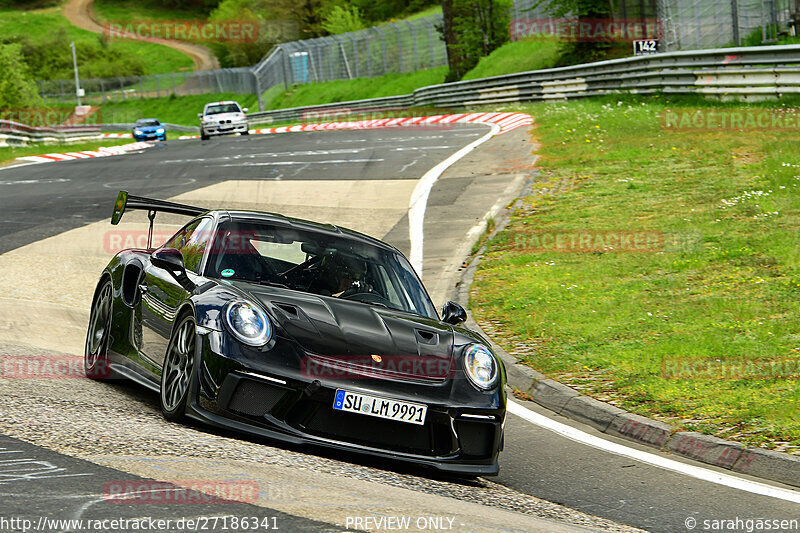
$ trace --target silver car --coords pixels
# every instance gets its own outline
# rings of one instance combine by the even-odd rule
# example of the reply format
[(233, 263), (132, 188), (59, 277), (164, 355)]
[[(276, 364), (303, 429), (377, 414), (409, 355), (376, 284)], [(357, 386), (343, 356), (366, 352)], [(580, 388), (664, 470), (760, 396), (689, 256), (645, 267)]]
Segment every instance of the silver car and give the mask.
[(199, 113), (198, 116), (201, 120), (201, 139), (206, 140), (212, 136), (223, 135), (238, 133), (245, 135), (249, 135), (249, 127), (246, 113), (249, 109), (243, 108), (235, 101), (221, 101), (206, 104), (203, 113)]

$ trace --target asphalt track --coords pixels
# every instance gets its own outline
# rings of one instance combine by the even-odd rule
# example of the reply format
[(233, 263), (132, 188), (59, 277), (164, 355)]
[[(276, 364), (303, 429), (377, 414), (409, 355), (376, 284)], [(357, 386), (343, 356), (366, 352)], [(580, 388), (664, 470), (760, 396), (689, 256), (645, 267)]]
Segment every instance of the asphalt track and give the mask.
[[(117, 191), (122, 188), (141, 195), (169, 198), (226, 181), (302, 181), (311, 195), (316, 182), (360, 180), (416, 180), (431, 167), (487, 131), (485, 127), (469, 126), (444, 129), (323, 132), (166, 143), (138, 154), (98, 159), (23, 166), (0, 170), (0, 255), (106, 218)], [(532, 496), (622, 524), (659, 532), (688, 531), (686, 519), (696, 519), (695, 531), (712, 530), (703, 527), (703, 520), (770, 519), (800, 520), (800, 505), (779, 498), (762, 496), (697, 479), (584, 445), (510, 415), (506, 427), (506, 448), (501, 457), (501, 475), (493, 481), (512, 490), (502, 496), (513, 500), (513, 492)], [(459, 245), (475, 217), (458, 218), (446, 209), (475, 191), (475, 204), (490, 206), (501, 192), (499, 182), (492, 188), (492, 173), (474, 174), (470, 169), (499, 150), (492, 140), (452, 168), (432, 190), (426, 221), (426, 261), (449, 243), (453, 249)], [(57, 512), (59, 503), (42, 504), (41, 492), (53, 487), (32, 483), (23, 486), (4, 484), (0, 476), (3, 515), (15, 510)], [(7, 411), (0, 410), (0, 430), (66, 452), (74, 448), (49, 444), (45, 435), (39, 440)], [(153, 411), (152, 401), (142, 399), (135, 388), (108, 387), (109, 401), (129, 398), (134, 407)], [(407, 252), (408, 221), (400, 216), (382, 236)], [(589, 433), (634, 449), (647, 449), (610, 437), (531, 405), (525, 406)], [(51, 452), (8, 439), (0, 448), (15, 449), (32, 456), (45, 457)], [(66, 461), (74, 468), (105, 468), (62, 455), (49, 458), (55, 464)], [(305, 530), (338, 530), (324, 520), (296, 526)], [(430, 484), (457, 493), (464, 486), (438, 479)], [(37, 347), (35, 339), (18, 339), (22, 345)], [(346, 457), (356, 465), (375, 466), (356, 458)], [(260, 506), (260, 514), (279, 513), (269, 507)], [(96, 472), (101, 477), (119, 475), (114, 471)], [(681, 462), (715, 470), (711, 467), (672, 457)], [(288, 514), (280, 514), (284, 520), (305, 520)], [(510, 507), (500, 502), (487, 502), (498, 507)], [(401, 476), (416, 474), (392, 469)], [(487, 510), (487, 520), (499, 511)], [(591, 527), (608, 527), (579, 521)], [(25, 403), (19, 395), (15, 402)]]
[[(96, 521), (108, 531), (126, 531), (137, 527), (122, 521), (142, 521), (142, 528), (170, 531), (194, 530), (187, 524), (222, 524), (225, 519), (232, 526), (232, 517), (242, 518), (249, 523), (290, 531), (306, 531), (314, 533), (331, 533), (345, 530), (334, 525), (290, 515), (271, 509), (224, 499), (223, 494), (241, 494), (253, 489), (253, 485), (235, 481), (218, 487), (217, 496), (200, 492), (201, 485), (185, 487), (171, 483), (150, 483), (146, 480), (83, 460), (73, 458), (15, 439), (0, 436), (0, 497), (3, 503), (0, 531), (36, 530), (40, 531), (79, 530)], [(100, 483), (105, 488), (101, 494), (96, 493)], [(130, 497), (130, 490), (136, 491), (136, 497)], [(147, 510), (145, 519), (142, 512), (145, 505)], [(115, 503), (107, 503), (113, 496)]]

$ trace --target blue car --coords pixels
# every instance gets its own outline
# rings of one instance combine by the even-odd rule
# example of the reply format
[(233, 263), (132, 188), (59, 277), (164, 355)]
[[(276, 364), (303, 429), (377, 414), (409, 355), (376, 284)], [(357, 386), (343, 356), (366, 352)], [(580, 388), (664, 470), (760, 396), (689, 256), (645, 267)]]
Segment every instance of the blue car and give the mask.
[(160, 122), (159, 120), (150, 118), (151, 119), (140, 119), (135, 122), (132, 133), (135, 140), (138, 141), (156, 140), (165, 141), (166, 139), (166, 134), (164, 126)]

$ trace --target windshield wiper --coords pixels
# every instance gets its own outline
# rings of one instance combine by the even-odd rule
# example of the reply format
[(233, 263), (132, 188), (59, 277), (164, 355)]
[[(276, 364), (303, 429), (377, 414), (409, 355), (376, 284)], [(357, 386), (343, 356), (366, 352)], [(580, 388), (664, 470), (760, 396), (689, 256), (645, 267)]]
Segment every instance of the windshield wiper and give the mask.
[(261, 285), (265, 285), (267, 286), (283, 288), (292, 290), (291, 289), (288, 285), (278, 282), (267, 280), (257, 280), (255, 282)]
[(389, 309), (393, 309), (387, 305), (383, 303), (373, 301), (369, 301), (354, 299), (347, 297), (345, 298), (340, 298), (340, 299), (354, 302), (361, 303), (374, 306), (378, 306)]

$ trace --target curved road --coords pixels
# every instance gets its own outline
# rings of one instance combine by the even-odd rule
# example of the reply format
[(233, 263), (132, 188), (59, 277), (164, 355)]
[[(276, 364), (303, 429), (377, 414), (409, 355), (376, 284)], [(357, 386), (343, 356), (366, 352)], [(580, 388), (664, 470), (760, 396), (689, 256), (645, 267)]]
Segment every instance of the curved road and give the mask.
[[(705, 528), (705, 520), (800, 520), (800, 491), (736, 475), (744, 489), (702, 480), (689, 474), (699, 471), (730, 476), (730, 472), (676, 458), (604, 435), (530, 404), (513, 408), (523, 416), (509, 415), (500, 476), (470, 483), (438, 478), (412, 469), (324, 451), (273, 445), (204, 428), (167, 424), (161, 419), (156, 400), (134, 385), (111, 385), (78, 380), (1, 379), (0, 406), (0, 448), (43, 459), (71, 474), (88, 474), (69, 497), (98, 492), (98, 482), (123, 475), (151, 479), (244, 479), (258, 482), (260, 496), (254, 507), (280, 517), (290, 530), (378, 529), (346, 520), (355, 516), (453, 516), (455, 531), (556, 531), (579, 527), (618, 532), (638, 528), (657, 532), (731, 530)], [(115, 246), (128, 235), (139, 236), (144, 226), (132, 216), (122, 236), (108, 233), (107, 217), (117, 189), (211, 206), (236, 204), (337, 223), (377, 235), (408, 251), (407, 205), (413, 185), (431, 166), (488, 131), (481, 125), (440, 128), (302, 133), (166, 143), (133, 155), (0, 169), (0, 349), (5, 361), (31, 354), (80, 353), (92, 284)], [(531, 146), (526, 134), (518, 130), (488, 141), (451, 168), (432, 189), (425, 220), (425, 279), (439, 303), (449, 294), (453, 283), (441, 281), (464, 256), (455, 253), (474, 224), (496, 203), (519, 192), (523, 169), (531, 165)], [(35, 484), (4, 486), (0, 460), (0, 486), (5, 510), (56, 514), (70, 508), (66, 503), (43, 497)], [(643, 450), (686, 467), (658, 468), (630, 455)], [(537, 414), (579, 431), (569, 437), (536, 421)], [(583, 443), (592, 437), (623, 446), (614, 453)], [(109, 505), (90, 507), (97, 515), (110, 514)], [(177, 220), (164, 220), (166, 232)], [(155, 509), (164, 516), (177, 511)]]
[[(170, 47), (187, 55), (191, 58), (194, 64), (194, 70), (210, 70), (220, 68), (218, 60), (208, 47), (183, 41), (149, 38), (144, 40)], [(63, 14), (72, 24), (80, 28), (96, 33), (104, 33), (105, 29), (97, 19), (93, 10), (93, 0), (70, 0), (63, 6)]]

